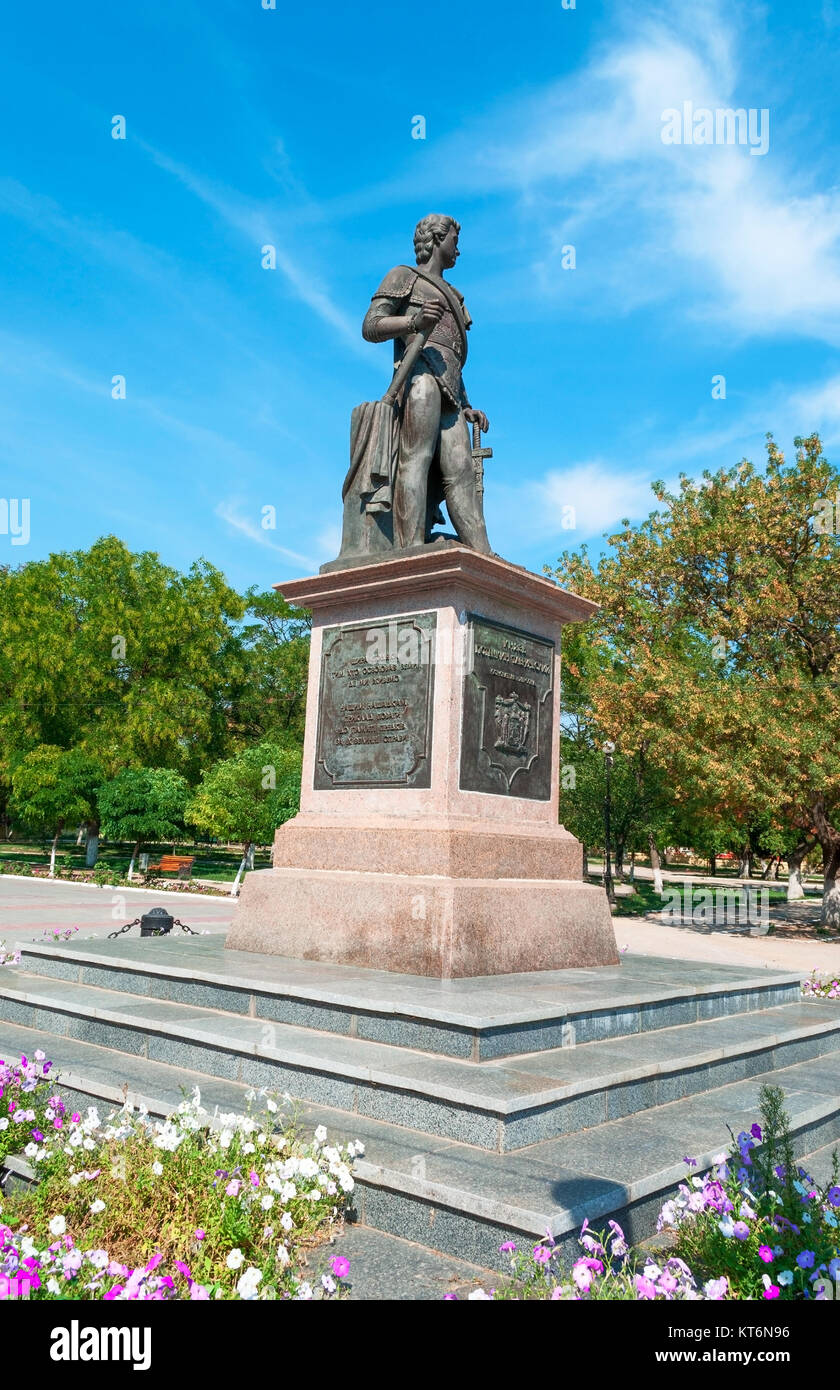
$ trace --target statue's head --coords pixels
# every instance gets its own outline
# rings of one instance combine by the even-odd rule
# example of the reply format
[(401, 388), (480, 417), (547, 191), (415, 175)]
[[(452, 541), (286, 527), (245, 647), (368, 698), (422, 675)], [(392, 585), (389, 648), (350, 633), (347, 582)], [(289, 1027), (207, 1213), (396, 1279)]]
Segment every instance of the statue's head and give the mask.
[(417, 265), (423, 265), (429, 261), (436, 246), (442, 243), (446, 244), (447, 253), (444, 257), (444, 268), (452, 268), (459, 254), (457, 244), (460, 225), (452, 216), (437, 214), (430, 214), (421, 219), (416, 226), (414, 234), (414, 246)]

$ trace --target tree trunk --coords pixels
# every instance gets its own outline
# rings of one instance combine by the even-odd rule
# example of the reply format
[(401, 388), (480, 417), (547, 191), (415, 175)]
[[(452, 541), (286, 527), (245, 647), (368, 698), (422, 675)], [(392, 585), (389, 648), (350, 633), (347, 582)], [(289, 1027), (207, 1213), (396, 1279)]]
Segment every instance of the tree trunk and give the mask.
[(615, 845), (614, 866), (614, 876), (616, 880), (623, 881), (624, 877), (624, 844), (622, 842)]
[(86, 826), (84, 822), (81, 822), (78, 828), (76, 842), (77, 847), (81, 846), (84, 840)]
[(822, 846), (824, 863), (824, 877), (821, 925), (831, 930), (840, 931), (840, 838)]
[(761, 875), (762, 880), (768, 880), (770, 877), (774, 866), (777, 862), (777, 856), (771, 855)]
[(635, 849), (631, 852), (629, 882), (635, 885), (635, 864), (636, 852)]
[(828, 820), (822, 798), (817, 798), (812, 807), (813, 825), (822, 850), (824, 880), (821, 925), (833, 930), (840, 930), (840, 838), (840, 834)]
[(748, 844), (741, 849), (738, 870), (738, 877), (742, 878), (749, 877), (751, 873), (751, 852)]
[(805, 898), (804, 887), (802, 881), (802, 864), (803, 854), (796, 863), (792, 857), (789, 861), (788, 884), (786, 897), (788, 902), (801, 900)]
[(51, 855), (50, 859), (49, 878), (54, 878), (55, 874), (55, 862), (58, 842), (61, 832), (61, 825), (55, 833), (52, 843)]
[(651, 867), (653, 872), (654, 892), (660, 896), (664, 893), (662, 870), (660, 855), (653, 834), (649, 833), (648, 838)]
[(716, 876), (716, 870), (717, 856), (715, 852), (709, 854), (710, 876)]
[(253, 867), (253, 842), (245, 843), (243, 854), (238, 871), (234, 880), (229, 894), (234, 897), (238, 895), (240, 882), (246, 868), (249, 867), (248, 862), (249, 856), (251, 860), (251, 867)]
[(140, 849), (141, 841), (139, 838), (135, 843), (132, 853), (127, 876), (129, 882), (132, 881), (135, 862)]
[(87, 838), (85, 863), (87, 868), (94, 868), (97, 861), (99, 845), (99, 832), (100, 828), (98, 822), (89, 822), (87, 826)]
[(778, 881), (780, 877), (780, 871), (782, 860), (782, 855), (778, 854), (776, 861), (776, 865), (774, 873), (774, 880)]

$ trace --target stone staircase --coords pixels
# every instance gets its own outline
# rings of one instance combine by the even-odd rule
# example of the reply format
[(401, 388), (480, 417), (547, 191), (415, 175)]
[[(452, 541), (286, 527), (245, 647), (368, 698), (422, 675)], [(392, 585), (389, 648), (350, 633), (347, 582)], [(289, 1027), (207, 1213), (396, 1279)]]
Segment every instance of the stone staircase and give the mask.
[(840, 1005), (801, 999), (797, 975), (628, 956), (618, 967), (444, 981), (228, 951), (219, 936), (26, 944), (20, 968), (0, 971), (0, 1057), (40, 1047), (53, 1058), (62, 1086), (87, 1098), (142, 1101), (154, 1112), (167, 1113), (196, 1084), (207, 1108), (240, 1109), (250, 1086), (287, 1092), (302, 1103), (302, 1120), (367, 1145), (357, 1165), (356, 1211), (360, 1223), (478, 1266), (496, 1268), (502, 1240), (537, 1241), (548, 1229), (569, 1254), (576, 1254), (579, 1224), (616, 1217), (635, 1240), (651, 1234), (662, 1199), (685, 1174), (684, 1154), (704, 1164), (758, 1116), (758, 1089), (768, 1082), (784, 1088), (800, 1155), (816, 1154), (823, 1165), (840, 1133)]

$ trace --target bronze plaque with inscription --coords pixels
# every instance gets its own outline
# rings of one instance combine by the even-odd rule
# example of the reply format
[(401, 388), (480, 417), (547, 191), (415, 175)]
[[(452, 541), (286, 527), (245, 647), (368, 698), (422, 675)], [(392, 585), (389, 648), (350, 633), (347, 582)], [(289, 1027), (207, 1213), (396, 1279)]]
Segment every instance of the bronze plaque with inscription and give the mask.
[(431, 745), (433, 714), (435, 613), (426, 613), (346, 627), (332, 627), (324, 630), (319, 695), (319, 719), (314, 786), (316, 790), (359, 787), (430, 787), (431, 775)]
[(551, 793), (551, 755), (553, 712), (553, 680), (555, 645), (553, 641), (470, 614), (463, 699), (460, 788), (547, 801)]

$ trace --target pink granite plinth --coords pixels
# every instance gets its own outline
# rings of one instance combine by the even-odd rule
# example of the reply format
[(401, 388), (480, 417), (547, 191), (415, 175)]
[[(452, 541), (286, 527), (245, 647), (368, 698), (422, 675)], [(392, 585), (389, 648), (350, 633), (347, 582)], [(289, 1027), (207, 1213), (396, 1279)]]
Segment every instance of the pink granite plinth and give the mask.
[[(582, 883), (582, 846), (558, 823), (560, 722), (560, 636), (564, 623), (586, 620), (596, 606), (523, 569), (459, 546), (429, 547), (423, 552), (357, 568), (338, 570), (277, 586), (290, 602), (312, 609), (313, 619), (300, 815), (276, 832), (273, 869), (247, 874), (227, 944), (230, 948), (446, 978), (614, 964), (618, 958), (610, 913), (603, 890)], [(366, 623), (408, 625), (422, 614), (433, 678), (427, 741), (423, 749), (424, 776), (399, 785), (358, 785), (332, 775), (319, 740), (323, 682), (322, 655), (339, 636)], [(462, 785), (462, 739), (468, 751), (476, 735), (466, 715), (465, 678), (474, 659), (471, 631), (476, 618), (553, 645), (544, 670), (551, 673), (538, 753), (545, 781), (528, 796), (514, 777), (504, 794)], [(528, 694), (528, 671), (513, 661), (505, 668), (504, 695)], [(374, 691), (351, 696), (350, 711), (382, 697)]]
[(615, 964), (617, 960), (612, 924), (603, 889), (577, 881), (431, 876), (288, 868), (251, 873), (246, 882), (247, 927), (237, 931), (236, 948), (444, 979)]

